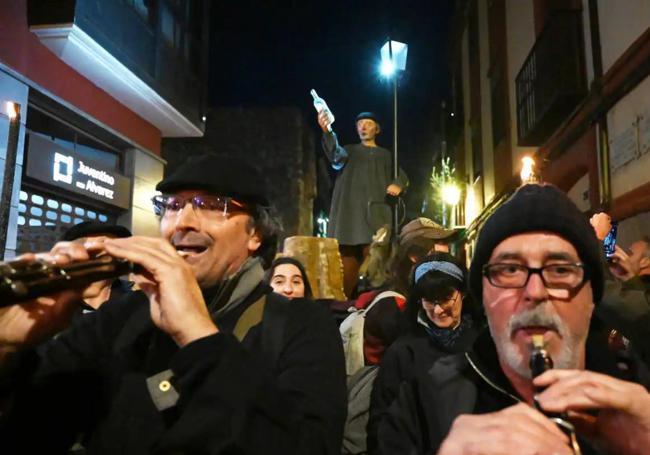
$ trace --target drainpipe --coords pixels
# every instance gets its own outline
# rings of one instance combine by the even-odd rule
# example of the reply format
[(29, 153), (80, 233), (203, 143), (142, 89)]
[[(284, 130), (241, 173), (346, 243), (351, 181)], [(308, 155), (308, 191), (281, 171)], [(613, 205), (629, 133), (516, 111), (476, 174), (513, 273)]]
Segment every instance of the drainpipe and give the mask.
[[(597, 161), (598, 165), (599, 197), (600, 209), (608, 212), (611, 202), (611, 182), (609, 152), (609, 139), (607, 119), (607, 114), (605, 113), (596, 121), (597, 143)], [(591, 89), (599, 95), (602, 95), (602, 78), (603, 74), (602, 53), (600, 37), (598, 5), (597, 0), (589, 0), (588, 2), (592, 60), (593, 60), (594, 79)]]

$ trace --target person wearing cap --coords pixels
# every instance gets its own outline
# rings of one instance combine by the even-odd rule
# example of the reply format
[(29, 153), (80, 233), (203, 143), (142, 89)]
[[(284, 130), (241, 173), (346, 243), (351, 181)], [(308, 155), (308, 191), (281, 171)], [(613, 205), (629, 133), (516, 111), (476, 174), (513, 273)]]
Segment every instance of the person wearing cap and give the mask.
[(346, 406), (345, 368), (340, 338), (335, 324), (325, 309), (305, 299), (288, 300), (272, 291), (263, 280), (262, 260), (273, 256), (277, 231), (259, 172), (244, 161), (203, 154), (188, 160), (157, 185), (153, 203), (160, 222), (160, 238), (137, 236), (93, 242), (56, 244), (48, 258), (60, 263), (86, 259), (99, 252), (133, 262), (142, 270), (134, 274), (141, 291), (133, 292), (118, 301), (111, 300), (52, 341), (42, 350), (28, 350), (64, 326), (82, 291), (67, 292), (0, 309), (0, 352), (5, 375), (0, 374), (0, 393), (12, 393), (12, 407), (3, 413), (0, 430), (4, 453), (65, 453), (81, 432), (88, 454), (154, 454), (166, 453), (219, 454), (339, 454)]
[(370, 112), (361, 112), (356, 119), (356, 129), (361, 143), (343, 146), (339, 145), (336, 133), (330, 130), (329, 118), (326, 112), (321, 112), (318, 116), (318, 122), (323, 132), (322, 145), (325, 153), (333, 168), (340, 172), (335, 183), (329, 217), (330, 219), (327, 235), (338, 239), (344, 268), (344, 290), (347, 297), (352, 297), (358, 278), (358, 271), (368, 253), (368, 248), (374, 234), (382, 226), (391, 225), (391, 208), (386, 202), (387, 195), (395, 197), (401, 195), (408, 185), (408, 178), (400, 168), (396, 182), (392, 177), (392, 155), (390, 151), (377, 145), (376, 139), (381, 130), (376, 115)]
[(398, 237), (398, 249), (389, 268), (391, 285), (397, 292), (407, 295), (411, 286), (410, 280), (414, 265), (428, 254), (436, 252), (449, 252), (449, 244), (454, 238), (457, 231), (452, 229), (446, 229), (426, 217), (419, 217), (403, 226)]
[[(590, 323), (594, 309), (603, 295), (604, 268), (598, 241), (586, 218), (563, 192), (551, 185), (528, 184), (522, 187), (487, 219), (479, 234), (469, 273), (469, 289), (474, 298), (483, 303), (489, 329), (479, 335), (472, 348), (464, 353), (444, 357), (436, 361), (426, 373), (400, 388), (400, 392), (379, 429), (381, 453), (438, 454), (474, 454), (541, 453), (567, 454), (576, 453), (571, 435), (583, 454), (643, 454), (650, 445), (650, 394), (642, 384), (618, 379), (620, 371), (601, 340), (590, 337)], [(534, 337), (538, 337), (555, 367), (534, 378), (529, 365)], [(647, 384), (647, 378), (638, 377), (640, 383)]]
[[(75, 241), (83, 243), (85, 242), (107, 238), (126, 238), (132, 235), (130, 231), (124, 226), (88, 221), (84, 221), (73, 226), (66, 230), (62, 235), (61, 240), (66, 242)], [(110, 298), (119, 299), (122, 295), (131, 290), (132, 283), (119, 278), (111, 280), (108, 279), (96, 282), (86, 288), (82, 297), (85, 304), (82, 310), (85, 313), (94, 311)]]

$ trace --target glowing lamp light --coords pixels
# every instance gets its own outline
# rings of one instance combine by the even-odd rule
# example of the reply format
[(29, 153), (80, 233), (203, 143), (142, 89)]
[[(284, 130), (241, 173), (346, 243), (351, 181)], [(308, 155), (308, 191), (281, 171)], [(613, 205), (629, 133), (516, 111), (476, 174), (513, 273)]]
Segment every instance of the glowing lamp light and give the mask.
[(452, 183), (446, 183), (442, 188), (442, 197), (444, 202), (450, 205), (454, 206), (458, 204), (460, 200), (461, 192), (460, 188), (456, 185)]
[(392, 40), (386, 42), (382, 47), (380, 51), (381, 59), (380, 71), (383, 76), (390, 77), (397, 71), (404, 71), (406, 67), (408, 48), (407, 44)]
[(12, 120), (16, 118), (18, 114), (17, 111), (15, 104), (12, 102), (6, 102), (6, 113), (8, 117)]
[(380, 65), (380, 73), (384, 76), (388, 78), (392, 76), (393, 75), (395, 71), (395, 67), (393, 63), (389, 60), (383, 60)]
[(522, 166), (520, 174), (522, 184), (533, 183), (537, 182), (537, 177), (534, 171), (535, 162), (533, 158), (529, 156), (522, 157)]

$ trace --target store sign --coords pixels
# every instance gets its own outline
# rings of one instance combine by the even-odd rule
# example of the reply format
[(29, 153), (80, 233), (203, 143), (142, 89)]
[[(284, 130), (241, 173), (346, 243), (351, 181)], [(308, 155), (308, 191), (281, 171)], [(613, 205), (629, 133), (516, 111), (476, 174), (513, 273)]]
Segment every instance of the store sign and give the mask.
[(105, 169), (100, 165), (64, 148), (50, 140), (35, 134), (30, 134), (26, 171), (27, 176), (35, 179), (127, 210), (130, 206), (131, 183), (130, 179), (112, 170)]

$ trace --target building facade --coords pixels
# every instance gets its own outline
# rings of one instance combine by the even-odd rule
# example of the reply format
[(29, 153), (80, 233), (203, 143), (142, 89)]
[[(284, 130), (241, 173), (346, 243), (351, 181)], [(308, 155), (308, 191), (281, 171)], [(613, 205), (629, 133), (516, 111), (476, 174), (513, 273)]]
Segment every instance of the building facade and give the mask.
[[(150, 206), (155, 184), (162, 178), (165, 162), (161, 156), (161, 140), (166, 137), (198, 137), (203, 135), (209, 5), (208, 0), (64, 0), (49, 2), (34, 0), (0, 0), (0, 173), (2, 185), (0, 240), (5, 241), (0, 247), (6, 260), (22, 252), (48, 249), (71, 225), (87, 220), (122, 224), (137, 234), (157, 234), (157, 223)], [(17, 116), (8, 107), (20, 111)]]
[(541, 179), (563, 189), (585, 213), (606, 210), (619, 222), (619, 240), (624, 246), (650, 232), (650, 211), (650, 0), (464, 0), (457, 2), (452, 39), (453, 111), (456, 119), (451, 122), (451, 149), (466, 185), (465, 198), (459, 210), (467, 228), (468, 254), (483, 221), (520, 183), (521, 158), (532, 156)]

